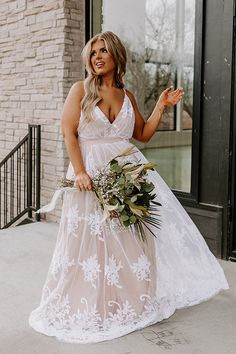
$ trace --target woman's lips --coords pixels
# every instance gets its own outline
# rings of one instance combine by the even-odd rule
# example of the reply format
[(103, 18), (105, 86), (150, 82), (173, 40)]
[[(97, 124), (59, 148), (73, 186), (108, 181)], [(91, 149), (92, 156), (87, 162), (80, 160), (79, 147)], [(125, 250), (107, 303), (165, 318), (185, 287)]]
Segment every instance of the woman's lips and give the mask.
[(99, 68), (103, 67), (105, 64), (104, 62), (98, 62), (97, 64), (96, 62), (96, 67)]

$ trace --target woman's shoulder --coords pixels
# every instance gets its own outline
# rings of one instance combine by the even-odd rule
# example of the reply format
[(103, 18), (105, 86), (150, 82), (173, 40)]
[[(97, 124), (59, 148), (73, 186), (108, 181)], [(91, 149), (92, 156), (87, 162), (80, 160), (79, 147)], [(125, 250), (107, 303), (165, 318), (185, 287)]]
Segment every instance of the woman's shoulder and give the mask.
[[(78, 81), (74, 83), (73, 83), (69, 90), (68, 94), (65, 101), (64, 106), (65, 109), (69, 110), (69, 111), (71, 116), (72, 113), (70, 111), (71, 110), (78, 112), (79, 111), (80, 113), (81, 106), (81, 102), (83, 98), (85, 93), (84, 88), (83, 81)], [(78, 114), (76, 115), (80, 116), (80, 114)]]
[(84, 81), (75, 81), (77, 82), (73, 83), (70, 90), (75, 93), (82, 99), (85, 94), (84, 85)]
[(125, 91), (131, 102), (132, 102), (133, 106), (136, 105), (136, 101), (134, 96), (132, 92), (125, 88)]

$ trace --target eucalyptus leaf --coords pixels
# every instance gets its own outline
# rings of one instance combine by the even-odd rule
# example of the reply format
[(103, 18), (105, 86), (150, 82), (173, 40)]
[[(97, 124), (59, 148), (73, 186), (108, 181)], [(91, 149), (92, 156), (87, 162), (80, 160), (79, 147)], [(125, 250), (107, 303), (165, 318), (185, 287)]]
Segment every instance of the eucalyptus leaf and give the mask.
[(133, 214), (129, 219), (130, 223), (133, 224), (137, 221), (137, 219)]
[(112, 170), (116, 172), (117, 173), (121, 173), (122, 169), (122, 167), (120, 165), (116, 164), (115, 163), (112, 167)]
[(128, 226), (130, 225), (129, 220), (126, 221), (125, 222), (124, 220), (123, 225), (127, 227)]
[(125, 183), (125, 178), (121, 177), (117, 180), (118, 184), (120, 184), (121, 185)]
[(123, 215), (122, 213), (121, 218), (121, 219), (123, 222), (129, 220), (129, 216), (127, 215)]
[(130, 200), (134, 203), (134, 201), (135, 203), (137, 199), (137, 195), (133, 195), (135, 196), (132, 196)]
[(117, 208), (118, 213), (119, 212), (122, 212), (123, 211), (125, 206), (123, 205), (119, 205)]

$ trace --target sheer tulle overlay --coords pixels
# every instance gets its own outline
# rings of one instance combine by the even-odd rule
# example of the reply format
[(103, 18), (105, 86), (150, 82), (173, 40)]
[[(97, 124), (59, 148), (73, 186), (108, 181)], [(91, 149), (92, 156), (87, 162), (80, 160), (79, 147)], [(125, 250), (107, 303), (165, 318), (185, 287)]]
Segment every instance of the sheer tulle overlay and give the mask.
[[(61, 341), (79, 343), (97, 342), (115, 338), (160, 321), (172, 315), (177, 309), (194, 305), (213, 297), (221, 290), (229, 287), (223, 271), (218, 261), (210, 251), (201, 234), (168, 186), (156, 171), (150, 171), (148, 177), (156, 186), (157, 199), (163, 204), (159, 209), (161, 229), (153, 229), (156, 238), (147, 230), (147, 243), (140, 241), (133, 229), (122, 227), (116, 220), (101, 222), (102, 212), (93, 192), (80, 192), (76, 190), (65, 190), (63, 194), (63, 203), (61, 219), (54, 252), (43, 289), (39, 306), (30, 313), (29, 320), (30, 326), (39, 332), (51, 336), (55, 336)], [(134, 112), (129, 97), (125, 94), (122, 108), (112, 124), (97, 105), (94, 110), (92, 120), (87, 123), (82, 112), (79, 133), (79, 141), (86, 169), (92, 178), (95, 172), (123, 150), (132, 145), (129, 140), (132, 136), (134, 125)], [(124, 159), (144, 162), (148, 161), (137, 148), (135, 154)], [(70, 163), (67, 173), (67, 178), (74, 179), (73, 169)]]

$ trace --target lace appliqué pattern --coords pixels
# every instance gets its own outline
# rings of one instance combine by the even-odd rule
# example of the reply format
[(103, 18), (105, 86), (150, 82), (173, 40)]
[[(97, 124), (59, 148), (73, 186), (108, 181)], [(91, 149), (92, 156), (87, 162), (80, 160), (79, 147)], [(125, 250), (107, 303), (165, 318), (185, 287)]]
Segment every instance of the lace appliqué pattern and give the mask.
[(69, 210), (67, 214), (68, 228), (68, 232), (74, 236), (74, 237), (78, 238), (77, 232), (79, 228), (79, 225), (82, 221), (87, 223), (89, 227), (91, 235), (99, 237), (99, 239), (103, 241), (103, 234), (104, 230), (111, 232), (115, 234), (122, 232), (127, 231), (127, 228), (121, 224), (119, 220), (115, 218), (113, 219), (109, 219), (104, 222), (102, 222), (103, 217), (102, 213), (99, 209), (92, 213), (87, 216), (79, 212), (79, 208), (76, 206), (72, 206)]
[(136, 275), (138, 280), (141, 281), (143, 280), (150, 281), (149, 275), (150, 273), (150, 267), (151, 263), (149, 261), (146, 255), (142, 255), (138, 258), (138, 262), (137, 263), (133, 263), (133, 265), (131, 265), (131, 268)]
[(69, 210), (67, 214), (68, 228), (68, 232), (77, 238), (76, 232), (79, 228), (79, 226), (82, 221), (87, 222), (88, 225), (91, 233), (91, 235), (97, 236), (101, 236), (102, 234), (103, 229), (101, 219), (102, 221), (102, 214), (97, 210), (96, 209), (94, 213), (91, 213), (87, 216), (84, 215), (84, 213), (80, 213), (78, 206), (74, 206), (69, 209)]
[(109, 262), (105, 267), (105, 275), (107, 279), (107, 285), (111, 286), (115, 285), (118, 288), (122, 288), (121, 284), (120, 286), (119, 283), (119, 275), (118, 273), (121, 268), (123, 268), (123, 267), (120, 260), (118, 264), (117, 262), (113, 254), (112, 253), (112, 257), (109, 257)]
[(36, 313), (36, 317), (40, 318), (48, 332), (54, 335), (59, 335), (60, 339), (66, 338), (66, 342), (73, 342), (74, 335), (77, 342), (78, 340), (85, 341), (93, 332), (101, 339), (105, 339), (105, 335), (110, 334), (114, 327), (122, 333), (132, 331), (138, 325), (140, 325), (155, 315), (155, 311), (157, 308), (157, 303), (156, 298), (152, 298), (148, 295), (144, 294), (139, 297), (141, 302), (147, 302), (144, 306), (145, 310), (142, 314), (138, 315), (127, 299), (122, 303), (112, 300), (108, 301), (107, 305), (111, 308), (106, 319), (102, 320), (101, 314), (97, 310), (96, 304), (89, 306), (88, 299), (83, 297), (80, 301), (84, 308), (79, 307), (76, 312), (71, 315), (71, 307), (68, 296), (61, 296), (57, 294), (53, 298), (51, 302), (40, 312)]
[(70, 256), (66, 253), (62, 254), (57, 251), (56, 251), (52, 260), (50, 270), (53, 277), (56, 281), (56, 276), (60, 269), (63, 275), (63, 279), (65, 276), (65, 275), (68, 271), (70, 266), (76, 265), (76, 264), (73, 258), (70, 262), (69, 257)]
[(137, 315), (135, 311), (127, 300), (126, 300), (122, 305), (115, 301), (112, 300), (108, 302), (109, 307), (110, 306), (114, 306), (114, 304), (117, 308), (117, 310), (113, 313), (114, 312), (109, 312), (109, 317), (103, 322), (105, 322), (105, 326), (110, 325), (120, 326), (120, 325), (129, 323), (133, 321), (137, 316)]
[(76, 324), (82, 331), (87, 329), (88, 328), (93, 332), (98, 331), (99, 329), (99, 324), (100, 324), (102, 320), (100, 315), (97, 310), (95, 304), (89, 307), (88, 302), (86, 298), (81, 298), (81, 304), (85, 304), (85, 308), (83, 311), (79, 309), (78, 309), (77, 313), (76, 313), (69, 317), (69, 319), (68, 323), (69, 323), (71, 328), (75, 327)]
[(84, 218), (88, 223), (89, 227), (90, 225), (91, 234), (95, 236), (101, 236), (102, 234), (102, 224), (101, 219), (102, 221), (101, 213), (99, 211), (95, 211), (95, 213), (90, 213), (88, 217), (84, 217)]
[(48, 323), (52, 325), (56, 329), (62, 329), (64, 325), (66, 318), (69, 314), (70, 310), (70, 306), (69, 301), (68, 294), (62, 298), (58, 293), (54, 298), (55, 301), (50, 302), (46, 308), (44, 314), (45, 318), (47, 318)]
[(98, 278), (98, 273), (101, 272), (99, 263), (98, 263), (96, 254), (87, 258), (87, 260), (82, 262), (78, 262), (82, 267), (83, 272), (84, 270), (84, 281), (89, 282), (90, 282), (93, 287), (96, 288), (95, 280)]
[(75, 234), (75, 233), (79, 226), (79, 222), (81, 221), (81, 217), (79, 212), (79, 208), (76, 206), (74, 206), (70, 208), (67, 214), (68, 228), (68, 232), (71, 234)]

